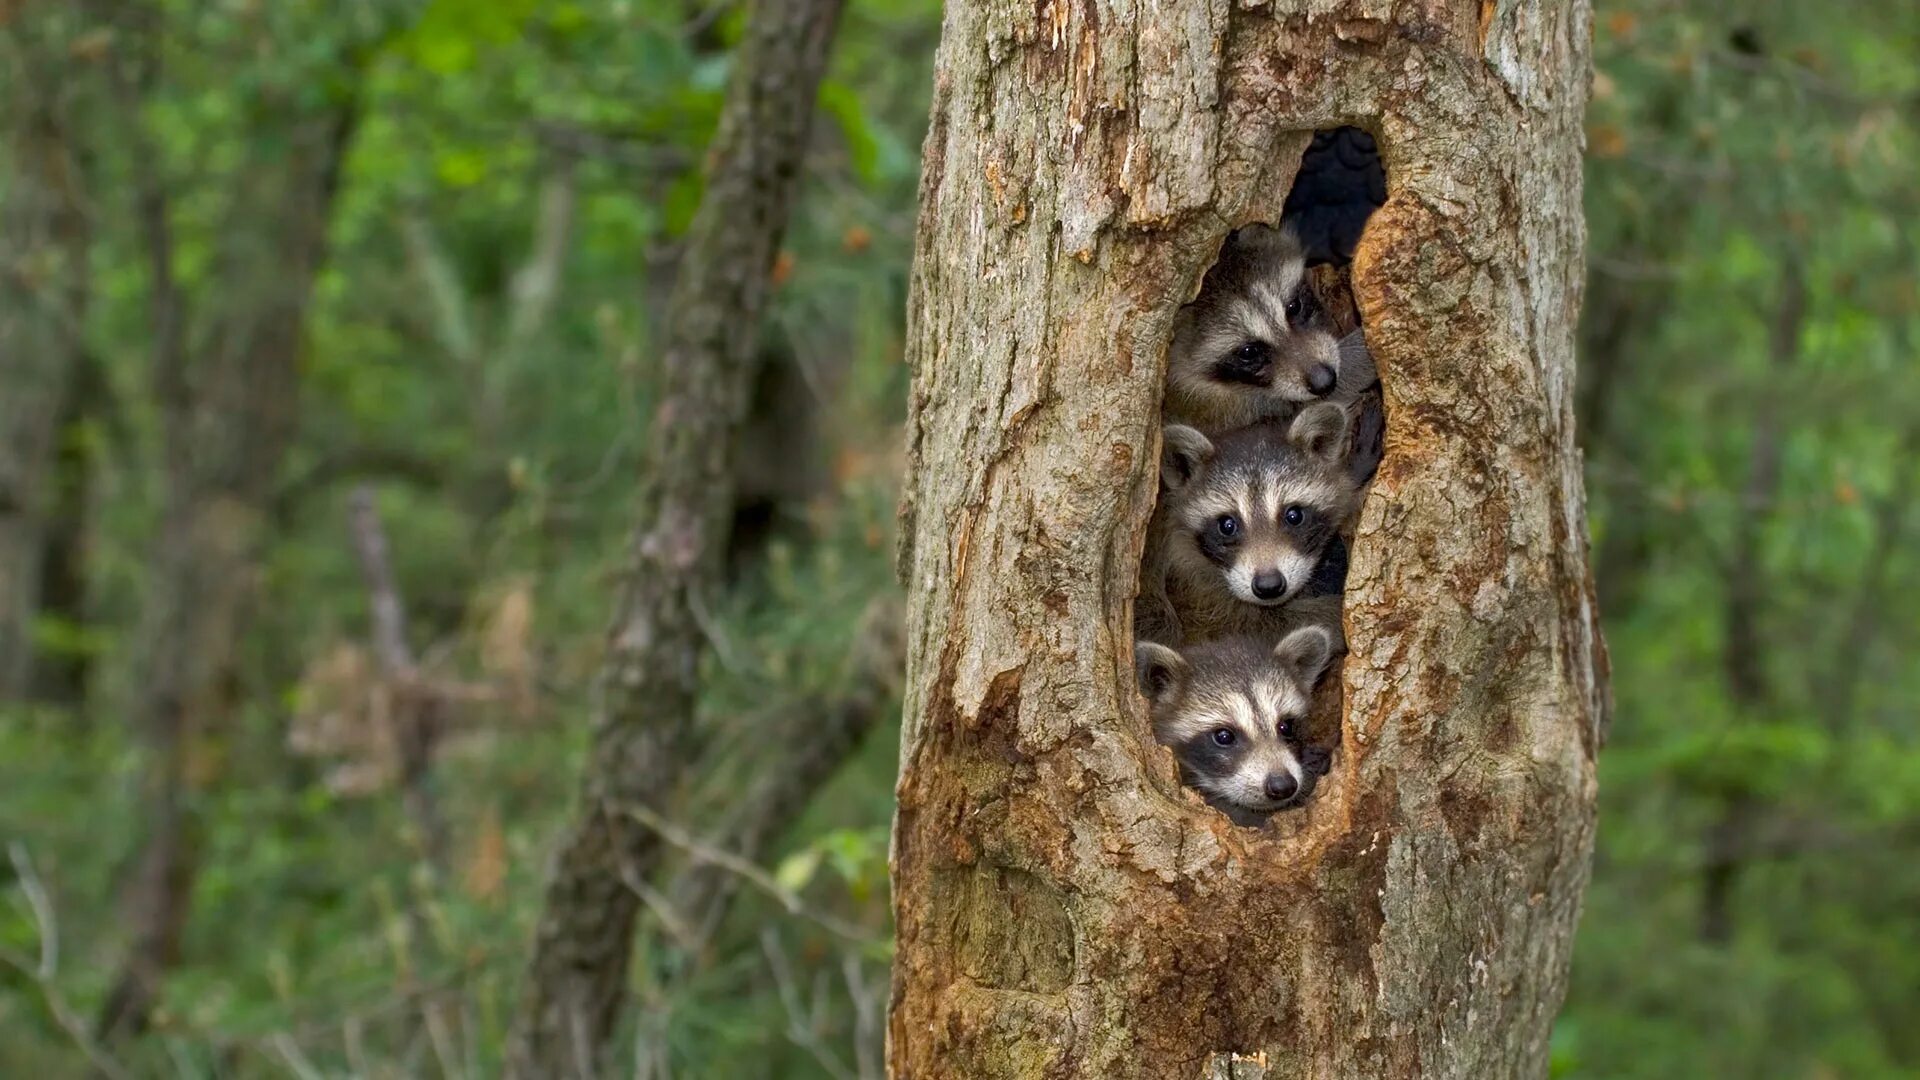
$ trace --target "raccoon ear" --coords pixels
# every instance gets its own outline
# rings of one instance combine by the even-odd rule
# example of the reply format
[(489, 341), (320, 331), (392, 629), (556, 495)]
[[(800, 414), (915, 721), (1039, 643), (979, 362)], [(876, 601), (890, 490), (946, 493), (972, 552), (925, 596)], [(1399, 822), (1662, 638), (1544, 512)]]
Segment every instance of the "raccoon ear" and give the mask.
[(1135, 654), (1135, 667), (1137, 683), (1141, 693), (1152, 703), (1158, 704), (1176, 696), (1184, 690), (1191, 669), (1187, 662), (1177, 651), (1149, 640), (1136, 643)]
[(1163, 430), (1162, 481), (1169, 490), (1177, 491), (1186, 486), (1213, 456), (1215, 447), (1200, 431), (1185, 425), (1169, 425)]
[(1260, 222), (1253, 222), (1233, 230), (1223, 244), (1223, 253), (1258, 254), (1274, 254), (1290, 257), (1300, 254), (1303, 250), (1295, 228), (1290, 224), (1284, 223), (1278, 227)]
[(1335, 462), (1343, 456), (1347, 440), (1349, 422), (1345, 410), (1340, 406), (1331, 402), (1320, 402), (1304, 407), (1294, 418), (1288, 430), (1288, 440), (1310, 455), (1325, 462)]
[(1307, 626), (1295, 630), (1282, 639), (1274, 648), (1274, 655), (1280, 664), (1304, 684), (1310, 686), (1316, 682), (1331, 658), (1333, 645), (1331, 636), (1323, 627)]
[(1234, 251), (1248, 249), (1262, 241), (1271, 230), (1269, 226), (1257, 221), (1234, 229), (1228, 234), (1222, 246), (1223, 251)]
[(1378, 381), (1377, 369), (1362, 329), (1357, 328), (1338, 341), (1337, 348), (1339, 359), (1339, 382), (1343, 391), (1349, 386), (1356, 391), (1367, 388)]

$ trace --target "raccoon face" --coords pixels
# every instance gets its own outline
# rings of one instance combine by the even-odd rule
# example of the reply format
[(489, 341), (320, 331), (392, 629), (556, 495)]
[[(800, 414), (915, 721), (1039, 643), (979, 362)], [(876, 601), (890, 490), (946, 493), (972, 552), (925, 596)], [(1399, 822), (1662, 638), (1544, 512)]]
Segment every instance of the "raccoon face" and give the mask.
[(1330, 321), (1307, 283), (1305, 251), (1291, 231), (1255, 224), (1239, 229), (1228, 238), (1198, 297), (1178, 314), (1169, 355), (1166, 419), (1214, 432), (1291, 414), (1299, 405), (1331, 394), (1338, 383), (1341, 354)]
[(1307, 716), (1314, 686), (1332, 654), (1332, 636), (1317, 625), (1296, 629), (1272, 647), (1252, 637), (1226, 638), (1177, 651), (1149, 641), (1136, 645), (1136, 674), (1140, 690), (1149, 702), (1156, 739), (1174, 751), (1183, 781), (1218, 808), (1243, 815), (1266, 815), (1298, 804), (1311, 794), (1316, 777), (1327, 772), (1327, 752), (1301, 747), (1299, 731)]
[(1175, 425), (1164, 430), (1163, 527), (1171, 531), (1169, 567), (1186, 595), (1273, 607), (1289, 602), (1309, 583), (1356, 496), (1343, 468), (1347, 431), (1346, 413), (1336, 404), (1320, 403), (1303, 410), (1287, 425), (1267, 423), (1229, 433), (1215, 442), (1192, 428)]

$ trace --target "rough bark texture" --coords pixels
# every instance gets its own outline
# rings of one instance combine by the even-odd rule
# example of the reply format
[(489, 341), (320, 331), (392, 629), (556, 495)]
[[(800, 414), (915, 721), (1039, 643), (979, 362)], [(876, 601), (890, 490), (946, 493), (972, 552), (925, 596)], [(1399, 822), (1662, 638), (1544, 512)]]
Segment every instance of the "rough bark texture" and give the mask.
[[(947, 8), (926, 157), (908, 349), (915, 368), (902, 570), (910, 588), (909, 679), (894, 859), (898, 946), (888, 1035), (894, 1077), (1542, 1077), (1593, 842), (1595, 732), (1605, 713), (1605, 664), (1588, 575), (1580, 460), (1573, 437), (1573, 333), (1581, 286), (1580, 122), (1588, 75), (1589, 9), (1582, 0), (1222, 0), (1160, 5), (957, 0)], [(1157, 471), (1157, 419), (1169, 327), (1233, 225), (1276, 218), (1310, 133), (1346, 122), (1377, 135), (1390, 190), (1353, 263), (1353, 290), (1381, 371), (1391, 429), (1351, 554), (1344, 717), (1333, 769), (1308, 807), (1257, 830), (1237, 828), (1181, 790), (1132, 690), (1130, 607)]]
[(623, 1003), (639, 899), (626, 881), (645, 881), (661, 855), (658, 837), (623, 811), (629, 803), (656, 807), (691, 756), (698, 669), (705, 646), (700, 613), (719, 587), (731, 507), (732, 446), (747, 405), (749, 367), (777, 250), (808, 139), (815, 97), (841, 7), (840, 0), (760, 0), (752, 5), (712, 151), (704, 200), (690, 228), (669, 311), (660, 405), (652, 422), (626, 575), (607, 640), (591, 755), (586, 765), (579, 818), (561, 842), (538, 926), (529, 974), (508, 1046), (509, 1074), (526, 1078), (594, 1075)]

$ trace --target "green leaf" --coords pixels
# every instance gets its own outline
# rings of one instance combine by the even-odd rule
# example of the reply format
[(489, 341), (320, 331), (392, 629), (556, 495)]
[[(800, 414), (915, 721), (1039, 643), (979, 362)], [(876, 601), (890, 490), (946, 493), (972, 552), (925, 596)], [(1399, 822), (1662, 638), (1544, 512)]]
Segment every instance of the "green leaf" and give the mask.
[(826, 81), (820, 88), (819, 107), (835, 120), (846, 144), (850, 164), (861, 182), (871, 185), (879, 179), (880, 146), (874, 128), (856, 92), (844, 83)]
[(818, 846), (809, 846), (783, 859), (774, 872), (774, 878), (780, 886), (790, 892), (799, 893), (811, 882), (822, 862), (823, 852)]

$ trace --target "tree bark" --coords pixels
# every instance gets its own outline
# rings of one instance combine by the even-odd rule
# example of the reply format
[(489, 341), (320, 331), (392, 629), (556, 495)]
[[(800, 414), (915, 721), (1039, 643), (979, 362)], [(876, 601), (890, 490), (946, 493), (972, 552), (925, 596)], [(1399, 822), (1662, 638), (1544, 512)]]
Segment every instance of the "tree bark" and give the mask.
[[(1588, 571), (1580, 456), (1573, 442), (1574, 330), (1582, 283), (1581, 138), (1591, 12), (1582, 0), (1434, 1), (1417, 5), (1351, 0), (1095, 5), (958, 0), (947, 8), (928, 138), (908, 340), (915, 371), (901, 569), (909, 585), (909, 677), (893, 860), (898, 938), (889, 1029), (890, 1074), (906, 1077), (1544, 1076), (1593, 839), (1596, 735), (1606, 713), (1605, 662)], [(1350, 557), (1343, 721), (1333, 769), (1307, 807), (1258, 830), (1240, 829), (1181, 789), (1132, 689), (1130, 611), (1157, 473), (1158, 411), (1171, 323), (1234, 225), (1275, 220), (1312, 131), (1352, 123), (1377, 136), (1390, 191), (1355, 256), (1353, 290), (1382, 374), (1390, 430)]]
[(508, 1072), (519, 1077), (594, 1076), (623, 1004), (639, 899), (625, 882), (646, 880), (661, 855), (657, 836), (623, 811), (630, 804), (656, 807), (692, 756), (699, 660), (706, 649), (700, 613), (719, 588), (731, 504), (732, 446), (747, 404), (747, 374), (770, 284), (769, 275), (796, 191), (817, 92), (841, 7), (840, 0), (757, 0), (751, 7), (710, 157), (705, 197), (688, 234), (668, 314), (661, 400), (650, 429), (627, 568), (608, 637), (578, 819), (561, 842), (538, 925), (526, 984), (508, 1043)]
[(60, 12), (21, 13), (11, 26), (0, 24), (0, 47), (13, 62), (0, 86), (11, 104), (0, 144), (0, 387), (0, 549), (0, 701), (29, 695), (34, 685), (34, 629), (47, 569), (47, 541), (63, 509), (61, 454), (62, 420), (80, 387), (85, 367), (81, 331), (89, 288), (88, 251), (90, 224), (86, 211), (79, 151), (72, 130), (81, 80), (61, 77), (74, 27)]
[(208, 330), (205, 351), (189, 357), (186, 298), (174, 281), (167, 192), (153, 179), (137, 194), (151, 265), (152, 382), (163, 423), (162, 505), (145, 611), (133, 726), (148, 742), (146, 835), (124, 898), (129, 945), (98, 1019), (103, 1037), (139, 1034), (150, 1021), (166, 971), (178, 961), (198, 868), (200, 796), (216, 781), (239, 701), (239, 649), (252, 608), (275, 482), (295, 427), (299, 363), (313, 281), (324, 260), (334, 198), (357, 115), (357, 104), (348, 102), (288, 123), (285, 146), (235, 183), (218, 290), (205, 294), (223, 305)]

